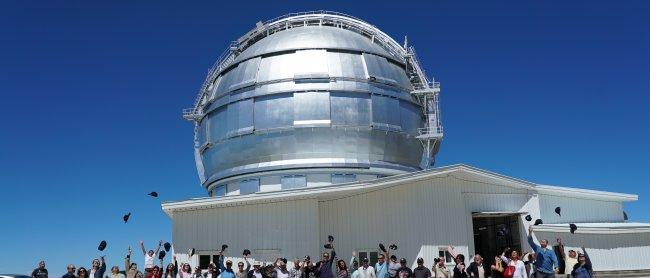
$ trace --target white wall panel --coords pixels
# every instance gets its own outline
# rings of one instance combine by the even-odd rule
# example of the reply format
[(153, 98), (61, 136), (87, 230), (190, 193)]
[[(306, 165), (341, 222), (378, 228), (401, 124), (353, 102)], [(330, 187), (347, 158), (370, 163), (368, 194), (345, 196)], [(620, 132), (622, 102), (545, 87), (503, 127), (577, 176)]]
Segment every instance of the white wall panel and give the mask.
[[(542, 219), (546, 224), (563, 223), (572, 223), (607, 222), (623, 222), (623, 211), (622, 204), (618, 202), (583, 199), (545, 194), (540, 194), (539, 200), (540, 206), (540, 211)], [(562, 216), (555, 214), (554, 209), (559, 206), (562, 210)]]

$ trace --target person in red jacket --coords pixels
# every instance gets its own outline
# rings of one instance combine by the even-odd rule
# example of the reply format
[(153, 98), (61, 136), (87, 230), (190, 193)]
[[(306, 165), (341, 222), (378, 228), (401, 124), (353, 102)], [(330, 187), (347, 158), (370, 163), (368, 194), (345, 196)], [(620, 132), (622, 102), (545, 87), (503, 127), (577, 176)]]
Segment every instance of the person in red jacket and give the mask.
[(161, 278), (163, 274), (160, 267), (158, 266), (154, 266), (152, 269), (152, 271), (146, 275), (146, 278)]

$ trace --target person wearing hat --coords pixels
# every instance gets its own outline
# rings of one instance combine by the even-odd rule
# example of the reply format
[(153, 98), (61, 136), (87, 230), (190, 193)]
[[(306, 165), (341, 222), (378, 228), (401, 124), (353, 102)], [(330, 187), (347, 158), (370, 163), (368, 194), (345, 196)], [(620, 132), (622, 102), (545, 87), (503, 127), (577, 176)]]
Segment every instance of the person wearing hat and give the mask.
[[(238, 278), (246, 278), (250, 270), (251, 265), (248, 260), (247, 257), (249, 255), (244, 255), (244, 261), (244, 262), (239, 262), (238, 263), (238, 270), (235, 274), (235, 277)], [(244, 268), (244, 263), (245, 262), (246, 266), (245, 270)]]
[(45, 261), (40, 261), (37, 268), (33, 270), (32, 275), (31, 273), (31, 278), (48, 278), (48, 272), (46, 268), (45, 267)]
[(221, 272), (221, 278), (235, 278), (235, 274), (232, 268), (232, 264), (234, 263), (230, 260), (226, 260), (224, 265), (225, 254), (224, 256), (224, 254), (225, 250), (223, 250), (219, 252), (218, 257), (219, 265)]
[(424, 261), (421, 257), (416, 260), (417, 266), (413, 270), (413, 277), (416, 278), (428, 278), (432, 277), (430, 270), (426, 267), (424, 265)]
[(132, 254), (132, 250), (129, 246), (127, 255), (125, 259), (125, 274), (126, 278), (142, 278), (143, 276), (141, 272), (137, 270), (137, 264), (135, 263), (131, 263), (130, 258)]
[(445, 258), (444, 257), (440, 257), (436, 259), (435, 260), (434, 269), (435, 277), (438, 278), (451, 278), (452, 276), (450, 270), (446, 268), (445, 262)]
[(249, 270), (247, 278), (262, 278), (263, 276), (261, 272), (261, 262), (258, 261), (254, 261), (253, 264), (253, 270)]
[(101, 256), (100, 259), (94, 259), (92, 262), (92, 266), (89, 273), (89, 278), (103, 278), (105, 273), (106, 267), (104, 256)]
[(407, 263), (406, 259), (405, 258), (401, 258), (399, 262), (399, 264), (400, 268), (397, 270), (396, 274), (396, 278), (411, 278), (413, 277), (413, 273), (411, 269), (406, 265)]
[(367, 257), (362, 259), (362, 266), (358, 269), (359, 273), (359, 278), (376, 278), (376, 276), (375, 269), (371, 266), (369, 265), (369, 261)]
[[(160, 240), (158, 245), (155, 251), (153, 250), (146, 251), (143, 240), (140, 240), (139, 243), (145, 259), (145, 265), (144, 263), (145, 270), (145, 274), (148, 274), (152, 269), (155, 263), (154, 262), (155, 257), (157, 257), (160, 249), (164, 241)], [(92, 278), (94, 277), (89, 277)]]
[(489, 265), (485, 263), (481, 255), (480, 254), (476, 254), (473, 259), (473, 262), (467, 267), (466, 271), (469, 275), (469, 277), (473, 277), (484, 278), (492, 276), (490, 275), (491, 271)]
[(571, 273), (571, 277), (580, 278), (589, 278), (593, 277), (593, 269), (592, 264), (588, 255), (584, 247), (582, 247), (582, 253), (578, 255), (578, 264), (575, 265), (574, 268)]
[(544, 239), (540, 240), (540, 245), (536, 244), (533, 239), (533, 226), (531, 225), (528, 229), (528, 242), (531, 247), (536, 254), (535, 267), (535, 277), (540, 278), (553, 278), (558, 271), (558, 261), (554, 251), (547, 248), (548, 244), (548, 240)]

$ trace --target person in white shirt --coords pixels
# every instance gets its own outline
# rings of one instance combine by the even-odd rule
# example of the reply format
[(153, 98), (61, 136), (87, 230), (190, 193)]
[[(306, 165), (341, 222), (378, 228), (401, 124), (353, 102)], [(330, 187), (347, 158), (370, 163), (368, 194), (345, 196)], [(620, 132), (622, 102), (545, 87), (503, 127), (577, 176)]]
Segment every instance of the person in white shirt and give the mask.
[(263, 276), (261, 272), (261, 262), (257, 261), (256, 260), (253, 264), (253, 270), (249, 271), (248, 278), (262, 278)]
[(359, 271), (358, 276), (360, 278), (376, 278), (375, 269), (371, 266), (369, 264), (368, 258), (365, 258), (364, 257), (362, 266), (357, 270)]
[(287, 270), (286, 263), (287, 262), (286, 259), (279, 258), (278, 257), (274, 263), (274, 265), (275, 269), (277, 278), (288, 278), (289, 276), (289, 271)]
[(146, 251), (143, 240), (140, 240), (140, 246), (144, 256), (145, 260), (145, 265), (144, 263), (145, 271), (145, 276), (147, 275), (146, 274), (150, 273), (155, 264), (154, 261), (155, 257), (157, 257), (161, 246), (162, 246), (162, 239), (159, 243), (155, 251), (153, 250)]
[[(524, 262), (520, 260), (519, 253), (516, 251), (512, 251), (509, 259), (505, 255), (509, 248), (508, 248), (502, 253), (501, 258), (507, 265), (507, 267), (504, 271), (504, 273), (514, 270), (512, 278), (527, 278), (526, 270)], [(511, 270), (507, 269), (510, 268)]]

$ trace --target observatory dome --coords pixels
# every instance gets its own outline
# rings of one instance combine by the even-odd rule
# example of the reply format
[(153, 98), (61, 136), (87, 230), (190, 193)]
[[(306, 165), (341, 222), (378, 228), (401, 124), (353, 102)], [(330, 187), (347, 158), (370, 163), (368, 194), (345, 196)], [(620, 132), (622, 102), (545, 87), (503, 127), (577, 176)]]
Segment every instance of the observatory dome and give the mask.
[(407, 51), (373, 26), (348, 16), (328, 13), (308, 13), (289, 16), (262, 23), (232, 44), (210, 72), (193, 108), (185, 112), (185, 117), (195, 121), (195, 157), (202, 184), (212, 196), (238, 194), (349, 182), (420, 170), (428, 165), (437, 150), (439, 140), (428, 148), (422, 136), (422, 129), (428, 129), (427, 107), (414, 91), (427, 88), (414, 70)]

